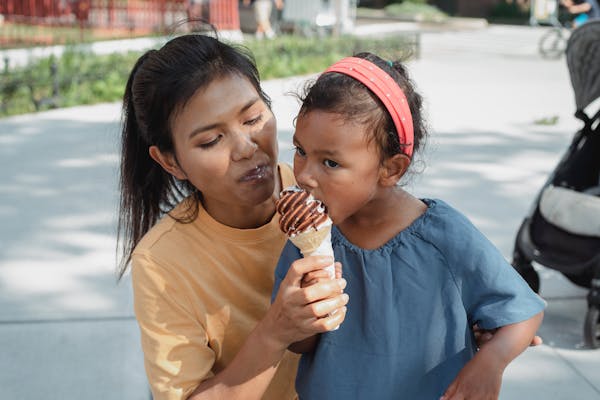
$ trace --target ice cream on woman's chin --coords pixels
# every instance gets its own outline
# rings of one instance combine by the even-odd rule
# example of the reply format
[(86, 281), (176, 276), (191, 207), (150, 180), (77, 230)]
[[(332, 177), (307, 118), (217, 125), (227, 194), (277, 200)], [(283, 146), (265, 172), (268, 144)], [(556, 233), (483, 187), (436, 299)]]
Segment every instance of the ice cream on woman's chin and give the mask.
[[(304, 257), (312, 255), (327, 255), (334, 256), (331, 244), (331, 232), (332, 222), (327, 213), (326, 207), (318, 200), (314, 199), (312, 195), (304, 190), (296, 186), (292, 186), (283, 190), (277, 203), (277, 211), (280, 215), (280, 228), (288, 237), (296, 247), (298, 247)], [(333, 263), (325, 268), (331, 278), (335, 278), (335, 269)]]

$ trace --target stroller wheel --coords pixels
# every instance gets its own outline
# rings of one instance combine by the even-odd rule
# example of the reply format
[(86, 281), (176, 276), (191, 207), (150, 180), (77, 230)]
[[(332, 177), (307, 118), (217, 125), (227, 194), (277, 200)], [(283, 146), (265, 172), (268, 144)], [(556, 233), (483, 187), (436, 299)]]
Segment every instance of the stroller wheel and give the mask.
[(539, 276), (537, 272), (530, 263), (526, 262), (518, 262), (514, 261), (513, 266), (517, 272), (521, 275), (535, 293), (539, 293), (540, 283)]
[(593, 349), (600, 348), (600, 308), (595, 305), (589, 307), (586, 316), (584, 327), (584, 337), (585, 345), (589, 348)]
[(593, 270), (589, 270), (579, 274), (568, 274), (564, 273), (563, 275), (570, 281), (576, 285), (580, 286), (581, 287), (590, 288), (592, 279)]

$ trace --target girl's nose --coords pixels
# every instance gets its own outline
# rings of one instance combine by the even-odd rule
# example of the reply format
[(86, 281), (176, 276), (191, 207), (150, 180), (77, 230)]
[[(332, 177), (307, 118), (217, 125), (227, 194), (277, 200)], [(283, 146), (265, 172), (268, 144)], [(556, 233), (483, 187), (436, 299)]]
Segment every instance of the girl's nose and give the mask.
[(252, 158), (258, 148), (258, 144), (253, 140), (252, 136), (246, 133), (240, 133), (236, 135), (234, 147), (232, 151), (232, 159), (235, 161)]
[(314, 175), (306, 165), (299, 166), (296, 164), (294, 168), (294, 173), (296, 177), (298, 184), (302, 187), (308, 189), (312, 189), (317, 187), (317, 182)]

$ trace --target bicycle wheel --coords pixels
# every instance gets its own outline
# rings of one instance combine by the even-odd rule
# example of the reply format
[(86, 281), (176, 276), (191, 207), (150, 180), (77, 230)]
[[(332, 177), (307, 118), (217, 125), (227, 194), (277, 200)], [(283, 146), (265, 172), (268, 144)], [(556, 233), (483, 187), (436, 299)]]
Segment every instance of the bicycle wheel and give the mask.
[(555, 59), (559, 58), (564, 54), (567, 44), (567, 40), (563, 33), (563, 29), (558, 27), (548, 31), (540, 38), (539, 45), (539, 51), (543, 58)]

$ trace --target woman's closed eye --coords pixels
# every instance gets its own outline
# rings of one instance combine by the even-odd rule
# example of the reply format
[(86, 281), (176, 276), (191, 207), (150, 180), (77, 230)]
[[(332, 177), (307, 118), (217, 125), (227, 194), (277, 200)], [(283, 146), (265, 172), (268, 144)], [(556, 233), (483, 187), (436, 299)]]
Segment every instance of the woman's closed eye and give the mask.
[(261, 121), (263, 116), (261, 115), (263, 114), (259, 114), (258, 116), (249, 120), (244, 123), (246, 125), (252, 126), (255, 125)]
[(222, 139), (223, 135), (221, 134), (219, 134), (213, 139), (207, 142), (204, 142), (200, 144), (199, 145), (200, 148), (205, 149), (212, 147), (218, 143)]

